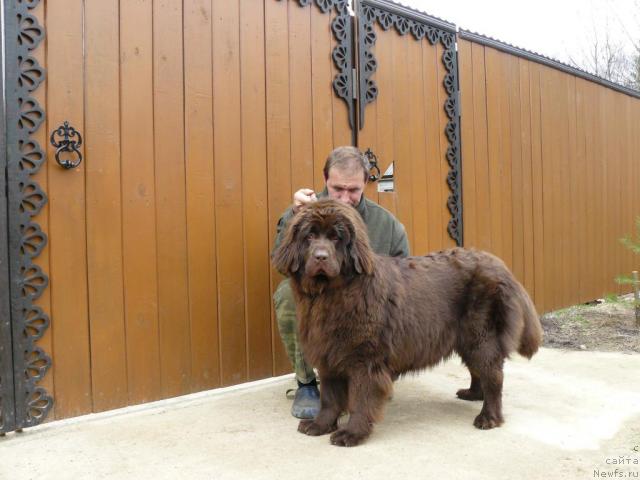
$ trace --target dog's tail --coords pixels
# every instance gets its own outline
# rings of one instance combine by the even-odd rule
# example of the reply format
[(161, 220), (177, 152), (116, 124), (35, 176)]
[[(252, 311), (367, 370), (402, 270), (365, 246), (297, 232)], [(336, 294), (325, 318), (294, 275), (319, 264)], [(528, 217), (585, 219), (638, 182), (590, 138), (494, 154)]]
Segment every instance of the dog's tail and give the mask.
[(520, 292), (520, 303), (524, 322), (524, 326), (518, 349), (518, 353), (530, 359), (537, 351), (542, 342), (543, 332), (539, 317), (531, 299), (524, 287), (518, 284)]
[(506, 336), (507, 343), (514, 346), (519, 354), (530, 359), (537, 351), (542, 342), (543, 330), (533, 302), (525, 289), (513, 276), (509, 275), (508, 280), (501, 282), (499, 289), (504, 317), (503, 321), (507, 331), (503, 332)]

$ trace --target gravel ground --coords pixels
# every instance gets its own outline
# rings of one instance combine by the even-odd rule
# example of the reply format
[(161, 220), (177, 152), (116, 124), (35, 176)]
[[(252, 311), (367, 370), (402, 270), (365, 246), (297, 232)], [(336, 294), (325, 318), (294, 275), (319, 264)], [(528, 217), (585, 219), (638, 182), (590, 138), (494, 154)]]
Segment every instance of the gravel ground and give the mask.
[(590, 304), (578, 305), (545, 314), (540, 318), (545, 332), (544, 345), (551, 348), (560, 348), (576, 350), (602, 351), (632, 353), (640, 353), (640, 326), (636, 325), (633, 301), (633, 294), (619, 297), (611, 297)]

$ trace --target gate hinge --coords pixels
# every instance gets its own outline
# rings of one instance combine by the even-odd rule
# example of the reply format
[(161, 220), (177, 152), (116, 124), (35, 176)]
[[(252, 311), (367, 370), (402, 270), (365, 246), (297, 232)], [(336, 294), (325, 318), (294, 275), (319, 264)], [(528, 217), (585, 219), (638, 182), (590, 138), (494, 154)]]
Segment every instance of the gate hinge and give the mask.
[(357, 72), (355, 68), (352, 68), (352, 97), (354, 100), (357, 99), (357, 93), (358, 89), (357, 82)]
[(349, 0), (348, 2), (347, 9), (348, 7), (348, 12), (351, 17), (355, 17), (355, 9), (354, 0)]

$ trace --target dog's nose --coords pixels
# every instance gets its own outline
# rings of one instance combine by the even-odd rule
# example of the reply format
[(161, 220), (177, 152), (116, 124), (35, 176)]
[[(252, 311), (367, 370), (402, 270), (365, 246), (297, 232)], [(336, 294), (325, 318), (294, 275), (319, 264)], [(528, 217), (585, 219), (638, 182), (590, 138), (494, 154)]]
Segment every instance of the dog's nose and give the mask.
[(318, 261), (326, 261), (329, 255), (327, 250), (322, 248), (319, 248), (314, 251), (314, 258)]

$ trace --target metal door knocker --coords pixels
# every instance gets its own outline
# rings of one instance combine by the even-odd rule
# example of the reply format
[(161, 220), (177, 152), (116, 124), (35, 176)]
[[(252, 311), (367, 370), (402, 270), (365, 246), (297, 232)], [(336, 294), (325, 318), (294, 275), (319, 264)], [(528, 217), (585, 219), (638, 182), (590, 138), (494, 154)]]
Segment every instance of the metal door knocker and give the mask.
[(377, 156), (374, 154), (370, 148), (369, 148), (364, 152), (364, 156), (368, 161), (370, 165), (370, 170), (375, 170), (376, 173), (371, 173), (369, 177), (369, 181), (372, 182), (379, 180), (381, 172), (378, 166)]
[[(79, 132), (69, 125), (68, 121), (65, 121), (63, 125), (54, 130), (51, 135), (50, 140), (51, 144), (56, 148), (55, 157), (58, 164), (65, 169), (70, 169), (78, 167), (82, 161), (82, 155), (79, 148), (82, 144), (82, 138)], [(61, 159), (60, 156), (62, 152), (77, 153), (77, 160), (73, 161), (69, 159)], [(56, 135), (62, 139), (56, 143), (55, 135)]]

